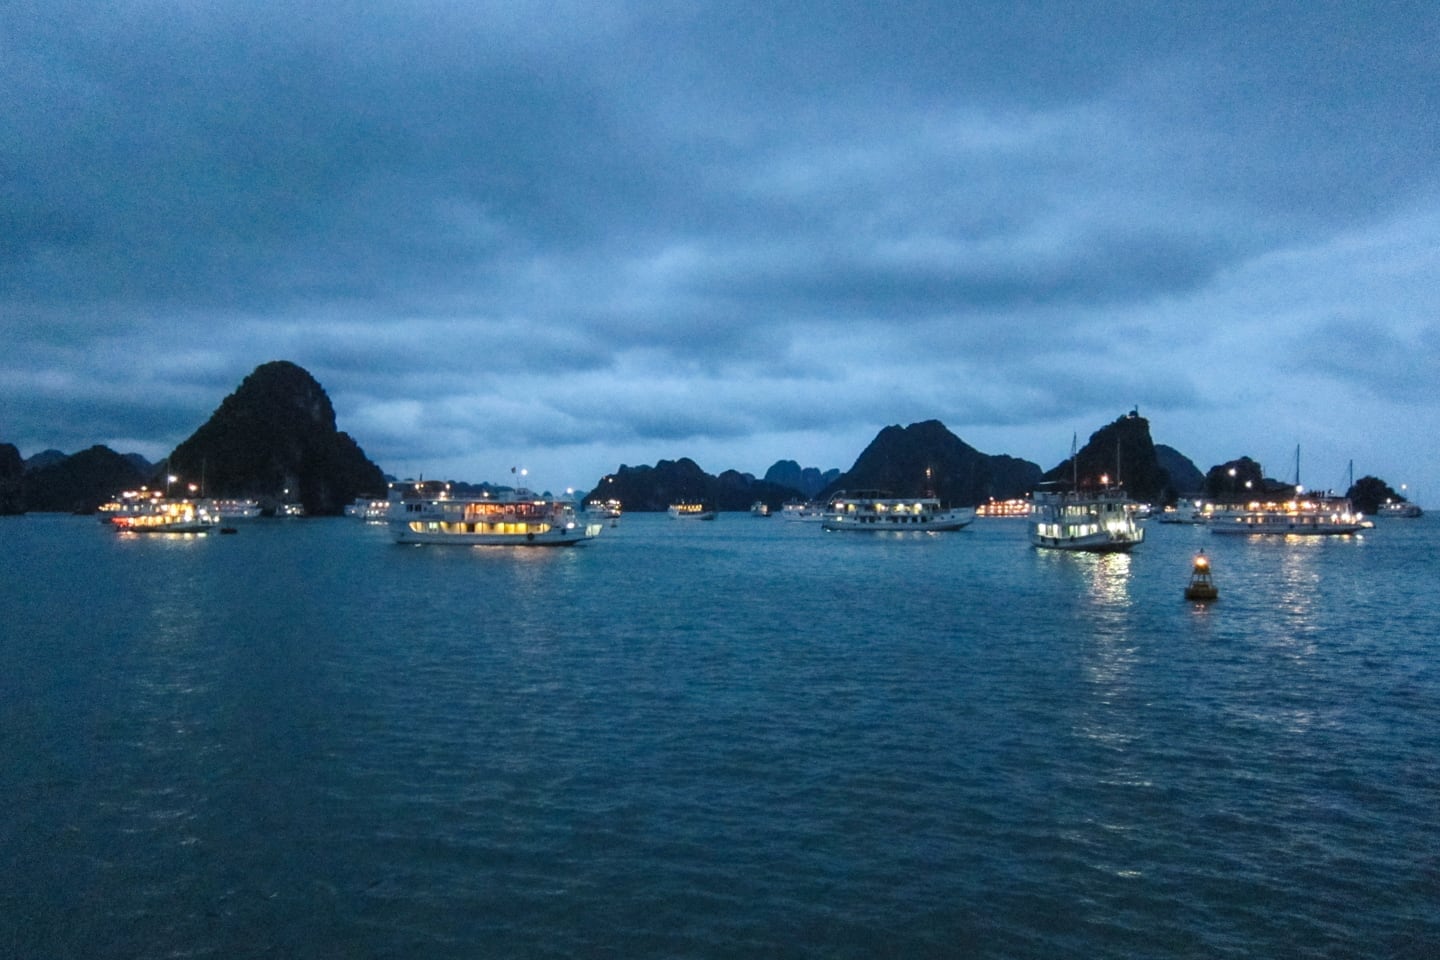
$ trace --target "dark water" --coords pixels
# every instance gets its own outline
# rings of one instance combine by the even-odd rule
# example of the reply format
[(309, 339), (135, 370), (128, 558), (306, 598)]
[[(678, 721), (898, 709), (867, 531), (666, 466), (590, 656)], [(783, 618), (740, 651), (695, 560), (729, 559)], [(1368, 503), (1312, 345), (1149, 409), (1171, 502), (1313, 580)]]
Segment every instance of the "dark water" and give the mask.
[[(584, 548), (548, 550), (395, 547), (383, 528), (342, 520), (256, 522), (233, 537), (129, 539), (87, 518), (29, 517), (0, 521), (0, 955), (7, 957), (1431, 957), (1440, 955), (1440, 555), (1433, 520), (1387, 521), (1359, 538), (1254, 541), (1153, 524), (1134, 556), (1072, 556), (1031, 550), (1017, 521), (983, 521), (955, 535), (823, 534), (817, 527), (735, 514), (705, 525), (634, 514)], [(1212, 555), (1222, 599), (1205, 609), (1179, 598), (1197, 547)]]

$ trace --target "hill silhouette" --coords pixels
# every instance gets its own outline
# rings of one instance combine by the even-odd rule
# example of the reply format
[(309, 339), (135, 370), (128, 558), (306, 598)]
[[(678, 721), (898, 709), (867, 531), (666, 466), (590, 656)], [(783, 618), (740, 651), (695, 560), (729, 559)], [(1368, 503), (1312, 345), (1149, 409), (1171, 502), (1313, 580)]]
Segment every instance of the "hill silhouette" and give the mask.
[(1140, 501), (1163, 502), (1172, 494), (1169, 474), (1160, 464), (1150, 433), (1148, 420), (1133, 411), (1096, 431), (1073, 458), (1068, 458), (1044, 474), (1044, 480), (1068, 483), (1078, 480), (1080, 489), (1098, 489), (1106, 484), (1122, 483), (1128, 496)]
[(202, 482), (206, 496), (256, 498), (265, 501), (299, 501), (310, 515), (339, 514), (345, 505), (361, 495), (382, 495), (387, 488), (384, 476), (349, 435), (337, 429), (333, 407), (323, 388), (307, 371), (289, 361), (274, 361), (257, 367), (198, 430), (173, 450), (167, 469), (191, 482)]
[(929, 420), (902, 427), (894, 425), (882, 429), (857, 459), (851, 468), (827, 486), (821, 496), (829, 496), (840, 490), (876, 489), (901, 497), (934, 495), (949, 505), (968, 506), (994, 499), (1009, 499), (1030, 493), (1042, 473), (1038, 464), (1006, 455), (988, 455), (980, 452), (949, 431), (939, 420)]
[(93, 512), (100, 504), (124, 490), (137, 488), (153, 479), (150, 475), (142, 472), (129, 457), (118, 453), (103, 445), (97, 445), (60, 460), (48, 459), (45, 465), (29, 471), (23, 479), (25, 509), (42, 512)]
[(722, 511), (746, 510), (757, 500), (764, 501), (774, 509), (787, 500), (799, 498), (801, 494), (795, 489), (756, 479), (751, 475), (728, 469), (717, 476), (708, 474), (691, 459), (682, 457), (678, 461), (662, 460), (653, 466), (622, 466), (614, 473), (603, 476), (588, 495), (591, 500), (618, 499), (626, 512), (647, 512), (664, 511), (672, 504), (684, 502), (703, 503)]

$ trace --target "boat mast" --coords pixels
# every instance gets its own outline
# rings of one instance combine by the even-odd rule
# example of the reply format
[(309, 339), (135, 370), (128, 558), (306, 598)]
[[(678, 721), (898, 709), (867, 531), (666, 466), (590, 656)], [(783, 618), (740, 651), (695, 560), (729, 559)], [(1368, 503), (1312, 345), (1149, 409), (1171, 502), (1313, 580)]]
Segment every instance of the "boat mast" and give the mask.
[(1078, 466), (1077, 443), (1077, 434), (1072, 432), (1072, 492), (1078, 496)]

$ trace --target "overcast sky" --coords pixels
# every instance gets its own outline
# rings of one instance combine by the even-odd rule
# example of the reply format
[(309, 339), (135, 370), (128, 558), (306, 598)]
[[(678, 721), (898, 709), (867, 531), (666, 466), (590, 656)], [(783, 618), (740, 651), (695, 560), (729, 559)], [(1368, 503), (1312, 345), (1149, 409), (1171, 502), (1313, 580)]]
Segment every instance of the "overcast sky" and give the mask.
[(1428, 3), (746, 2), (127, 2), (12, 0), (0, 9), (0, 438), (30, 454), (102, 444), (157, 459), (194, 431), (257, 364), (283, 358), (307, 368), (333, 399), (339, 423), (387, 473), (483, 481), (527, 466), (537, 487), (585, 487), (616, 467), (691, 456), (705, 469), (762, 472), (777, 459), (845, 469), (883, 426), (937, 418), (974, 447), (1054, 465), (1091, 432), (1137, 406), (1155, 436), (1207, 467), (1244, 454), (1290, 480), (1297, 446), (1308, 487), (1344, 487), (1348, 464), (1440, 505), (1440, 4)]

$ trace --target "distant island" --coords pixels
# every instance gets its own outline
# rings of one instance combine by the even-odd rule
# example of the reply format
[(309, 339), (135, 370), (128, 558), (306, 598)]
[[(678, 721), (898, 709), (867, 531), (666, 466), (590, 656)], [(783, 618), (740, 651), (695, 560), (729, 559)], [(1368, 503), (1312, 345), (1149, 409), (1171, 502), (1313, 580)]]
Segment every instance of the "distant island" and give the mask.
[[(1074, 456), (1046, 471), (1028, 460), (977, 451), (937, 420), (883, 427), (847, 471), (804, 467), (794, 460), (779, 460), (760, 478), (731, 469), (711, 475), (688, 457), (620, 468), (597, 479), (586, 499), (617, 499), (630, 512), (665, 511), (672, 502), (702, 502), (720, 510), (744, 510), (759, 501), (776, 510), (785, 502), (824, 499), (841, 490), (884, 490), (898, 497), (935, 496), (950, 505), (969, 506), (1024, 497), (1043, 481), (1070, 481), (1089, 488), (1120, 482), (1136, 500), (1166, 505), (1183, 496), (1222, 499), (1280, 495), (1294, 488), (1264, 476), (1258, 463), (1244, 455), (1203, 472), (1175, 448), (1152, 442), (1149, 422), (1133, 410), (1096, 430)], [(124, 489), (166, 489), (178, 477), (184, 491), (208, 496), (257, 499), (269, 510), (296, 503), (310, 516), (338, 515), (355, 498), (384, 496), (388, 479), (351, 436), (338, 429), (332, 404), (322, 386), (304, 369), (287, 360), (262, 363), (223, 401), (208, 420), (157, 464), (98, 445), (71, 455), (49, 449), (25, 460), (13, 444), (0, 443), (0, 514), (39, 512), (91, 512)], [(1406, 499), (1377, 477), (1362, 477), (1346, 493), (1362, 512), (1375, 514), (1384, 503), (1405, 503)], [(505, 489), (485, 482), (461, 487)]]

